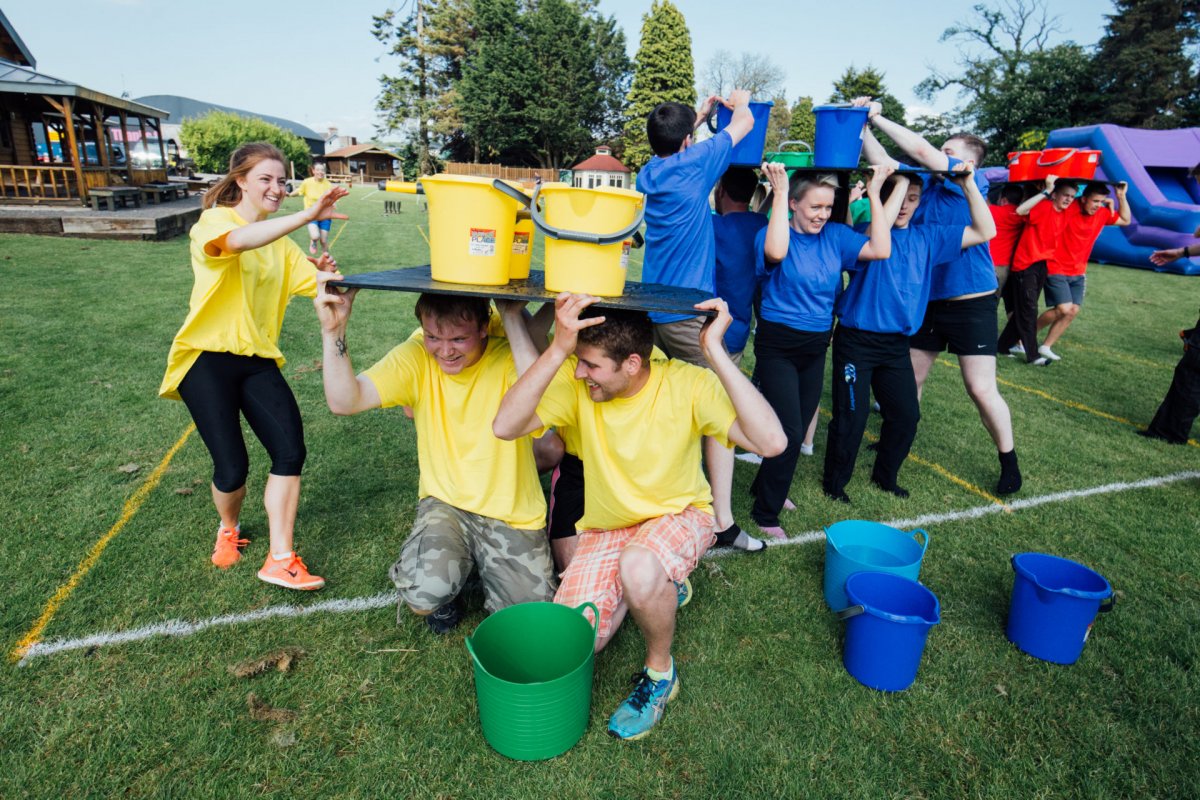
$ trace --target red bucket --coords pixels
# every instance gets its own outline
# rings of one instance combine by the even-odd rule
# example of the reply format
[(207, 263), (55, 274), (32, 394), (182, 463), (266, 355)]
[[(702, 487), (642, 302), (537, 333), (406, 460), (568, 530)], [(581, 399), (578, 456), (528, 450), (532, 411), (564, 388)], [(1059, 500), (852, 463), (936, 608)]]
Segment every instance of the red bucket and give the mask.
[(1091, 180), (1094, 176), (1100, 161), (1100, 151), (1069, 148), (1046, 148), (1037, 160), (1034, 178), (1040, 180), (1051, 174), (1072, 179)]
[(1041, 155), (1041, 151), (1020, 151), (1008, 153), (1008, 164), (1009, 174), (1007, 179), (1011, 182), (1037, 180), (1035, 172), (1038, 159)]

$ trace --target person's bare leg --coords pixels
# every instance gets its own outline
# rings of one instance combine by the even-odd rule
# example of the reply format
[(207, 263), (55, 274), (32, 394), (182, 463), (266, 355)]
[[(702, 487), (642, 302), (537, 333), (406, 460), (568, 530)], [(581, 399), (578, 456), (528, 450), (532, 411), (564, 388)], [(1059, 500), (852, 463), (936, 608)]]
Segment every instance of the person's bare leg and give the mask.
[(802, 446), (806, 448), (810, 451), (813, 447), (818, 420), (819, 412), (814, 412), (805, 434), (804, 440)]
[(917, 390), (918, 400), (921, 400), (924, 382), (927, 378), (931, 368), (939, 353), (935, 351), (929, 351), (914, 349), (910, 349), (910, 357), (913, 367)]
[(300, 476), (281, 476), (269, 474), (264, 494), (264, 502), (269, 522), (271, 555), (280, 555), (293, 551), (293, 535), (300, 494)]
[(722, 531), (734, 524), (731, 498), (735, 459), (733, 450), (725, 447), (713, 437), (704, 437), (703, 444), (709, 481), (713, 497), (713, 506), (717, 530)]
[(999, 392), (996, 380), (996, 360), (994, 356), (960, 356), (959, 359), (964, 383), (968, 394), (978, 409), (982, 421), (992, 438), (999, 452), (1007, 452), (1013, 450), (1013, 437), (1010, 410)]
[(1037, 323), (1037, 328), (1039, 331), (1052, 324), (1060, 317), (1059, 306), (1045, 310), (1038, 318)]
[(245, 485), (230, 493), (221, 492), (216, 486), (211, 486), (212, 497), (220, 518), (222, 527), (232, 529), (238, 524), (246, 493)]
[(643, 635), (646, 645), (646, 666), (658, 672), (668, 672), (671, 668), (671, 647), (673, 640), (678, 602), (677, 590), (653, 552), (637, 545), (630, 545), (622, 551), (619, 564), (619, 573), (624, 595), (624, 601)]
[(597, 637), (594, 648), (594, 653), (599, 653), (612, 641), (620, 627), (629, 609), (628, 605), (623, 599), (612, 612), (608, 635), (601, 637)]
[(1074, 304), (1063, 304), (1056, 308), (1060, 313), (1056, 320), (1051, 324), (1050, 329), (1043, 343), (1044, 347), (1052, 347), (1066, 331), (1077, 315), (1080, 307)]
[(578, 545), (578, 536), (572, 535), (550, 540), (551, 550), (558, 574), (565, 572), (576, 552)]

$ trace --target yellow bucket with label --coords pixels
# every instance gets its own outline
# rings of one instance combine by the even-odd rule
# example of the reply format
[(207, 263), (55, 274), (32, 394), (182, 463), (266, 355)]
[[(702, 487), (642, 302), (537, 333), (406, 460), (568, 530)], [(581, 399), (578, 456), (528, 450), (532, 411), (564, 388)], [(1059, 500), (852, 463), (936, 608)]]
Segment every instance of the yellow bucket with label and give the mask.
[[(564, 291), (614, 297), (623, 295), (629, 255), (634, 235), (642, 224), (645, 208), (643, 195), (636, 191), (613, 187), (589, 189), (575, 188), (563, 183), (548, 183), (535, 190), (531, 205), (531, 212), (535, 226), (545, 236), (545, 288), (552, 292)], [(544, 208), (539, 209), (539, 198)]]
[(421, 178), (421, 184), (427, 197), (429, 213), (431, 276), (434, 280), (465, 284), (496, 286), (508, 283), (517, 213), (522, 201), (497, 187), (505, 184), (489, 178), (459, 175), (440, 174)]
[(534, 226), (531, 216), (527, 210), (520, 210), (518, 214), (515, 225), (513, 242), (509, 266), (509, 280), (527, 279), (529, 276), (533, 246)]

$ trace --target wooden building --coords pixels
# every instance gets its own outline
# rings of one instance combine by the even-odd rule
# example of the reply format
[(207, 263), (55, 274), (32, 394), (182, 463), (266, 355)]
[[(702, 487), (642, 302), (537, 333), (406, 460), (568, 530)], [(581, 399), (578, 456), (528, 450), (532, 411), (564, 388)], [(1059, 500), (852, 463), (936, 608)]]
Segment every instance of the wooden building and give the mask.
[(610, 154), (612, 149), (607, 146), (596, 147), (594, 155), (572, 167), (573, 177), (573, 186), (580, 188), (598, 188), (604, 186), (634, 189), (631, 177), (631, 170)]
[(0, 204), (23, 203), (87, 203), (90, 188), (118, 185), (136, 185), (167, 180), (161, 121), (168, 114), (156, 108), (112, 96), (37, 72), (35, 59), (0, 10)]
[(356, 182), (372, 182), (391, 179), (396, 176), (400, 160), (399, 156), (374, 145), (366, 144), (346, 147), (327, 153), (317, 161), (324, 161), (329, 179)]

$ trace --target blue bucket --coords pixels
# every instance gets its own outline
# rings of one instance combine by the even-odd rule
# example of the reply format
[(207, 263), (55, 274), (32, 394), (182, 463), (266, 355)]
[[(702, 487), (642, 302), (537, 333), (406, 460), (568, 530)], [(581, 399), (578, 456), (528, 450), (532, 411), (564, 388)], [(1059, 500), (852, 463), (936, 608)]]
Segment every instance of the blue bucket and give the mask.
[(1098, 612), (1110, 612), (1115, 602), (1112, 587), (1103, 576), (1082, 565), (1064, 558), (1038, 553), (1020, 553), (1012, 556), (1012, 565), (1015, 572), (1006, 632), (1007, 638), (1022, 651), (1037, 658), (1059, 664), (1071, 664), (1078, 660)]
[(860, 572), (850, 576), (845, 585), (851, 606), (839, 612), (839, 617), (847, 621), (843, 658), (845, 668), (857, 680), (866, 686), (883, 691), (904, 691), (915, 681), (929, 630), (940, 621), (940, 606), (937, 597), (925, 587), (913, 580), (890, 573)]
[(863, 127), (867, 121), (868, 109), (864, 107), (850, 107), (831, 105), (813, 108), (816, 124), (816, 131), (814, 155), (814, 166), (819, 168), (852, 169), (858, 166), (863, 140)]
[[(825, 600), (830, 609), (837, 611), (849, 605), (845, 588), (847, 578), (853, 573), (870, 571), (891, 573), (918, 581), (921, 563), (929, 542), (928, 533), (919, 529), (906, 533), (877, 522), (845, 520), (826, 527), (826, 547), (823, 592)], [(915, 540), (919, 533), (921, 541)]]
[[(772, 101), (763, 102), (751, 101), (749, 107), (754, 119), (754, 127), (744, 138), (735, 145), (732, 151), (730, 165), (737, 166), (760, 167), (763, 161), (769, 118), (773, 105)], [(732, 110), (718, 103), (715, 107), (715, 125), (711, 114), (708, 121), (710, 130), (715, 133), (727, 127), (732, 118)]]

